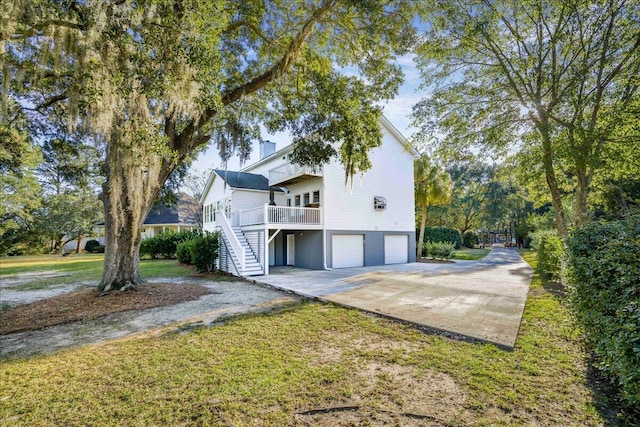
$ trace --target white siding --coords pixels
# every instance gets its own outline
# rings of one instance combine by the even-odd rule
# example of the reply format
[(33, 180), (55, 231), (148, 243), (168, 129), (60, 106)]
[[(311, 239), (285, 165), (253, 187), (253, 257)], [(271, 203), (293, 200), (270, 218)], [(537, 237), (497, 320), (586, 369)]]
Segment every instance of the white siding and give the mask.
[[(325, 219), (326, 228), (332, 230), (400, 231), (410, 231), (415, 230), (413, 157), (402, 144), (383, 127), (383, 141), (382, 146), (371, 151), (369, 155), (372, 163), (372, 168), (363, 175), (354, 177), (353, 189), (344, 185), (344, 169), (341, 164), (334, 162), (324, 167), (325, 191), (323, 197), (325, 201)], [(386, 197), (387, 209), (380, 211), (374, 210), (374, 196)]]
[(234, 189), (232, 197), (232, 211), (236, 212), (261, 206), (269, 202), (269, 191), (261, 191), (241, 189)]
[(286, 157), (288, 150), (284, 150), (285, 152), (271, 156), (270, 156), (268, 160), (261, 164), (259, 164), (260, 162), (255, 166), (251, 165), (240, 170), (243, 172), (251, 173), (255, 174), (259, 174), (269, 178), (269, 171), (287, 162)]
[(286, 187), (289, 192), (287, 195), (283, 195), (283, 203), (276, 203), (280, 206), (286, 206), (286, 198), (292, 198), (291, 206), (295, 206), (294, 197), (299, 194), (301, 198), (300, 206), (304, 206), (304, 201), (303, 197), (305, 193), (309, 193), (310, 203), (312, 202), (313, 194), (314, 191), (320, 191), (320, 203), (322, 206), (324, 195), (322, 189), (322, 178), (318, 177), (314, 177), (292, 185), (287, 185)]
[[(212, 184), (203, 201), (203, 206), (213, 204), (215, 210), (215, 205), (217, 201), (222, 200), (226, 198), (231, 197), (232, 190), (229, 186), (225, 186), (224, 182), (221, 178), (216, 175)], [(203, 224), (203, 231), (215, 231), (215, 222), (206, 222), (206, 220)]]

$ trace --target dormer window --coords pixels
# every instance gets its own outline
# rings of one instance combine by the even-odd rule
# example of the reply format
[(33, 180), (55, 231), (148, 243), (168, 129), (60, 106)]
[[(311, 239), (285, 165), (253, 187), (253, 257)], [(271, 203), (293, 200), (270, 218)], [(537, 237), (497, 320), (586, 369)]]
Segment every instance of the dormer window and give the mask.
[(374, 209), (377, 210), (385, 210), (387, 206), (386, 198), (379, 196), (375, 196), (374, 199)]

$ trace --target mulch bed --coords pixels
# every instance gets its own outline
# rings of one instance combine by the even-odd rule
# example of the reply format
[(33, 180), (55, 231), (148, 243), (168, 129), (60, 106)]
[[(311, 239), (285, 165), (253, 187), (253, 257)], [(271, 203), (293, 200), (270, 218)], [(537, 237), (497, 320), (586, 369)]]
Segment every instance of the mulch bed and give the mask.
[(17, 332), (37, 330), (46, 327), (79, 321), (95, 319), (109, 314), (132, 310), (137, 310), (165, 306), (187, 301), (194, 300), (210, 292), (205, 286), (190, 284), (154, 284), (141, 284), (136, 291), (115, 291), (103, 296), (99, 296), (95, 289), (85, 289), (22, 305), (9, 309), (0, 313), (0, 335), (4, 335)]
[(422, 263), (435, 263), (439, 264), (448, 263), (455, 263), (455, 261), (449, 260), (427, 259), (429, 258), (417, 258), (416, 261)]

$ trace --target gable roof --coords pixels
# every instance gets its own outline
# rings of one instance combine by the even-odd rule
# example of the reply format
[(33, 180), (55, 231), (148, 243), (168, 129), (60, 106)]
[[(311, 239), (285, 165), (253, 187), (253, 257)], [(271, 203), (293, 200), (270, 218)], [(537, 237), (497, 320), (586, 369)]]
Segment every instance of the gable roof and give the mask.
[[(216, 175), (220, 176), (231, 188), (243, 188), (269, 191), (268, 179), (261, 175), (247, 172), (238, 172), (216, 169), (211, 172), (200, 200), (203, 203)], [(415, 148), (389, 120), (384, 115), (380, 115), (380, 123), (405, 149), (413, 158), (419, 158), (419, 153)], [(293, 144), (290, 144), (272, 154), (261, 159), (254, 163), (241, 168), (241, 171), (251, 170), (263, 164), (288, 153), (293, 150)], [(242, 183), (248, 185), (249, 181), (256, 186), (260, 185), (259, 189), (251, 186), (234, 186), (231, 182), (238, 184)], [(258, 183), (261, 177), (266, 183), (266, 187), (262, 187), (263, 184)], [(253, 178), (241, 177), (240, 175), (259, 177), (259, 178)], [(234, 181), (236, 178), (231, 174), (237, 174), (238, 181)]]
[[(213, 170), (220, 178), (224, 180), (229, 187), (237, 189), (248, 189), (253, 190), (268, 191), (270, 190), (269, 181), (265, 176), (258, 174), (217, 169)], [(278, 188), (273, 189), (277, 191), (283, 191)]]
[(144, 222), (145, 225), (166, 224), (185, 225), (199, 225), (199, 214), (200, 206), (197, 200), (185, 194), (181, 193), (177, 195), (178, 200), (175, 206), (167, 206), (161, 203), (151, 209), (147, 217)]

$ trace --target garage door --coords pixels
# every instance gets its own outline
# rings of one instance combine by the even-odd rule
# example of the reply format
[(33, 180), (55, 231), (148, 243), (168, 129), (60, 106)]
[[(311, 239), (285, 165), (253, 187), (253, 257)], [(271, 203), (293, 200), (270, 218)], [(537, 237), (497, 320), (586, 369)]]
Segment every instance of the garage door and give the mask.
[(364, 235), (332, 235), (332, 264), (333, 268), (359, 267), (364, 265)]
[(385, 235), (384, 240), (384, 256), (385, 264), (389, 264), (408, 263), (408, 235)]

